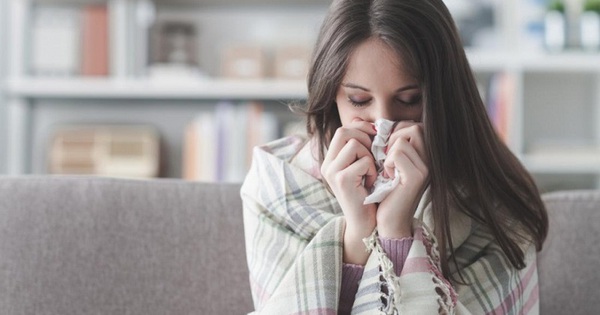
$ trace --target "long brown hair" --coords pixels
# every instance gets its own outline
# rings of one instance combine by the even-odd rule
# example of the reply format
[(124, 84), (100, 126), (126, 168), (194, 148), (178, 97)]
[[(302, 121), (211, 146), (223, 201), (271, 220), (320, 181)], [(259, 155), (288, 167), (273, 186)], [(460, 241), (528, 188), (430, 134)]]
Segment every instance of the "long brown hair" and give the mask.
[[(424, 135), (430, 162), (431, 193), (435, 235), (440, 243), (439, 247), (444, 275), (449, 276), (448, 256), (454, 257), (449, 223), (450, 209), (454, 207), (488, 227), (514, 268), (524, 268), (524, 253), (520, 245), (532, 241), (540, 251), (548, 229), (547, 213), (536, 186), (530, 175), (495, 132), (487, 114), (453, 20), (442, 0), (334, 0), (324, 21), (314, 51), (308, 77), (307, 126), (309, 135), (317, 138), (320, 144), (319, 158), (323, 161), (325, 151), (335, 131), (341, 124), (335, 101), (336, 92), (346, 71), (349, 56), (358, 44), (372, 37), (381, 39), (402, 58), (404, 66), (417, 81), (422, 91)], [(449, 254), (443, 244), (449, 245)]]

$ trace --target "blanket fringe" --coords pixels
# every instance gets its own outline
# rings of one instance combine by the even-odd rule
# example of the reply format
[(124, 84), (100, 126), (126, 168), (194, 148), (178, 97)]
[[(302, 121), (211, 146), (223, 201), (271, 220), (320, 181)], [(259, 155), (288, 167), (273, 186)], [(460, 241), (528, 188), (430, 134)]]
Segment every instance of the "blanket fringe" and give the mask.
[[(383, 305), (380, 309), (380, 314), (391, 315), (398, 314), (398, 310), (395, 307), (395, 301), (399, 301), (401, 293), (399, 282), (399, 278), (394, 271), (394, 266), (392, 262), (385, 253), (378, 240), (378, 233), (376, 228), (371, 235), (363, 239), (364, 244), (369, 252), (374, 252), (379, 262), (380, 268), (380, 286), (381, 298)], [(387, 289), (387, 293), (383, 290), (383, 286)]]
[[(378, 239), (378, 233), (376, 228), (371, 235), (363, 239), (365, 245), (368, 252), (374, 252), (379, 263), (380, 269), (380, 285), (381, 299), (383, 304), (380, 310), (380, 314), (390, 315), (399, 314), (399, 310), (395, 306), (401, 297), (400, 277), (395, 274), (393, 262), (388, 257), (385, 253)], [(438, 314), (453, 314), (457, 301), (457, 293), (449, 282), (443, 276), (440, 271), (440, 256), (436, 239), (425, 225), (415, 222), (423, 236), (423, 242), (427, 252), (427, 257), (428, 267), (435, 290), (438, 295), (437, 303), (439, 307)]]

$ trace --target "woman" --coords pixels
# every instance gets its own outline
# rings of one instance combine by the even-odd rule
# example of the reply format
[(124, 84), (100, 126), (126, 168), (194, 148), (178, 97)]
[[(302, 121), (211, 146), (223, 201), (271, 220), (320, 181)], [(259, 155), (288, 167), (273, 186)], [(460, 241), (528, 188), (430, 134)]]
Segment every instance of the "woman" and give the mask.
[[(255, 149), (252, 167), (242, 187), (247, 253), (253, 297), (257, 312), (264, 314), (348, 314), (398, 313), (429, 314), (538, 313), (536, 256), (547, 234), (547, 215), (538, 191), (529, 174), (497, 136), (488, 118), (454, 24), (442, 0), (336, 0), (332, 4), (320, 31), (308, 79), (307, 122), (308, 138), (294, 137), (282, 139)], [(364, 202), (370, 194), (381, 181), (389, 188), (376, 202)]]

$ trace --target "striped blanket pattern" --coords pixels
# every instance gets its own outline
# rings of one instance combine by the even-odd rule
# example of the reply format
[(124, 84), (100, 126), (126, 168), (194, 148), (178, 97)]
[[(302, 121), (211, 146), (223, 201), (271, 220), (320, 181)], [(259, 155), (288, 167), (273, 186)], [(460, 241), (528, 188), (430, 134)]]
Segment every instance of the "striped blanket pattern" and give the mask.
[[(299, 137), (286, 137), (254, 149), (252, 166), (241, 189), (243, 207), (247, 257), (253, 298), (256, 314), (336, 314), (341, 284), (344, 219), (338, 203), (319, 180), (290, 161), (301, 150), (309, 150), (305, 140)], [(450, 263), (451, 273), (462, 272), (465, 282), (461, 284), (444, 278), (440, 272), (438, 246), (431, 230), (433, 223), (430, 212), (430, 203), (426, 192), (416, 212), (414, 222), (414, 240), (401, 274), (395, 275), (390, 261), (381, 248), (375, 232), (365, 240), (365, 250), (370, 251), (351, 314), (535, 314), (539, 313), (537, 276), (535, 247), (529, 246), (526, 251), (526, 268), (518, 270), (511, 265), (487, 229), (456, 211), (451, 214), (451, 227), (457, 264)]]

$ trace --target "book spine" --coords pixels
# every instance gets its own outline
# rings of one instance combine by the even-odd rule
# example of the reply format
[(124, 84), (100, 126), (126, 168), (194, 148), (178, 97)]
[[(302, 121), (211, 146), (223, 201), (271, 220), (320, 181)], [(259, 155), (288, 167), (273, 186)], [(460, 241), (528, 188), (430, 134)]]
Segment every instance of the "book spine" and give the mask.
[(83, 10), (83, 36), (82, 41), (83, 45), (82, 50), (82, 65), (81, 73), (85, 76), (107, 76), (109, 73), (109, 32), (108, 9), (106, 5), (87, 5)]
[(185, 133), (183, 160), (183, 177), (184, 179), (192, 181), (197, 179), (198, 171), (198, 163), (199, 159), (198, 152), (199, 151), (197, 138), (198, 134), (196, 130), (197, 128), (197, 121), (193, 120), (186, 128)]

